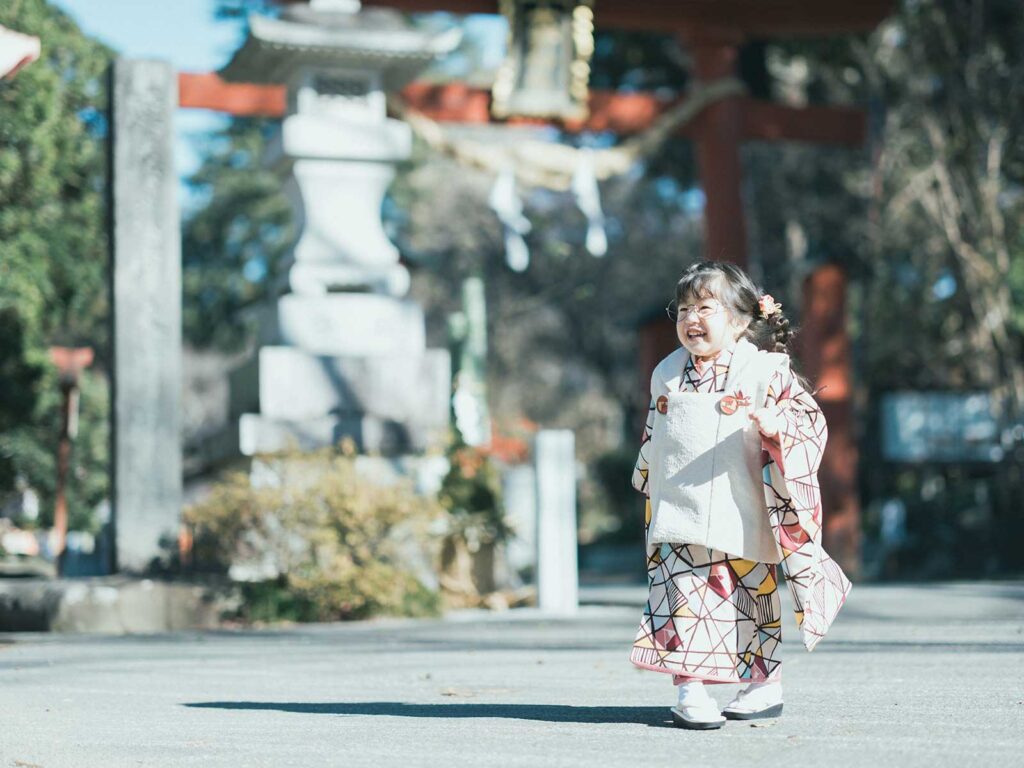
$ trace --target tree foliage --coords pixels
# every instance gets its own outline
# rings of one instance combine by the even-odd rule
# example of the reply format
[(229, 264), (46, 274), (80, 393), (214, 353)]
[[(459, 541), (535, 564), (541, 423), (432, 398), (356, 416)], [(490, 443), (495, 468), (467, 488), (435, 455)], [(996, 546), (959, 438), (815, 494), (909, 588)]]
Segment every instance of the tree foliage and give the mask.
[(826, 103), (853, 103), (868, 109), (871, 135), (866, 152), (842, 153), (796, 147), (753, 147), (747, 159), (756, 206), (754, 214), (765, 271), (785, 277), (793, 293), (808, 270), (821, 261), (838, 261), (850, 271), (863, 503), (868, 536), (878, 533), (880, 501), (898, 497), (907, 509), (907, 547), (889, 573), (940, 574), (987, 574), (1020, 566), (1020, 556), (1011, 543), (1024, 533), (1016, 501), (1022, 491), (1024, 448), (1011, 446), (998, 464), (893, 465), (881, 453), (880, 398), (895, 390), (989, 391), (1004, 428), (1021, 421), (1024, 314), (1024, 245), (1021, 228), (1024, 201), (1020, 141), (1024, 27), (1017, 3), (1007, 1), (908, 0), (872, 35), (773, 45), (769, 57), (778, 97)]
[(0, 494), (27, 485), (42, 491), (44, 518), (52, 508), (53, 469), (60, 418), (56, 373), (48, 361), (47, 348), (52, 345), (89, 345), (97, 351), (97, 365), (84, 376), (80, 439), (73, 457), (69, 499), (72, 527), (88, 526), (90, 508), (107, 494), (107, 420), (106, 375), (108, 352), (106, 267), (108, 260), (105, 200), (107, 71), (112, 53), (104, 46), (82, 34), (69, 16), (39, 0), (13, 0), (0, 6), (0, 24), (41, 39), (42, 59), (21, 70), (13, 80), (0, 83), (0, 378)]
[(251, 329), (252, 309), (265, 300), (280, 274), (284, 256), (293, 238), (289, 205), (282, 192), (280, 178), (261, 166), (262, 155), (272, 123), (264, 120), (233, 119), (220, 134), (211, 137), (202, 167), (189, 179), (190, 185), (201, 195), (204, 201), (186, 221), (183, 228), (183, 318), (185, 338), (195, 346), (233, 350), (243, 346)]
[[(759, 207), (760, 221), (771, 220), (771, 237), (777, 245), (771, 266), (785, 270), (806, 270), (803, 261), (840, 260), (858, 281), (861, 300), (858, 322), (865, 358), (864, 379), (880, 390), (897, 387), (990, 389), (1018, 416), (1024, 399), (1024, 363), (1021, 342), (1024, 325), (1024, 251), (1022, 247), (1022, 146), (1013, 139), (1021, 124), (1024, 65), (1024, 20), (1012, 1), (921, 0), (907, 3), (872, 36), (775, 46), (777, 71), (806, 73), (798, 87), (809, 100), (864, 105), (869, 111), (872, 132), (869, 154), (816, 155), (810, 163), (806, 151), (767, 152), (773, 173), (757, 174), (756, 184), (785, 205)], [(785, 240), (785, 226), (797, 227), (803, 248)]]

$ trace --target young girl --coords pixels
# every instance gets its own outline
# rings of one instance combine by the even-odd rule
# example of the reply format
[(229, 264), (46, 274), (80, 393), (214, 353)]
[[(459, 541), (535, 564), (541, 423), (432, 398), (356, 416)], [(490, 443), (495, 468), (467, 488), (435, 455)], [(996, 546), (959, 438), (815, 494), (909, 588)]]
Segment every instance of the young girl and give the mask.
[[(679, 697), (671, 712), (676, 726), (695, 729), (718, 729), (726, 720), (777, 716), (782, 711), (781, 662), (778, 657), (782, 621), (775, 566), (781, 564), (795, 604), (797, 622), (808, 650), (824, 635), (849, 592), (850, 582), (821, 547), (821, 503), (816, 475), (828, 434), (821, 410), (791, 368), (786, 346), (792, 331), (772, 297), (761, 293), (743, 271), (728, 263), (702, 262), (689, 267), (676, 286), (676, 309), (670, 309), (682, 347), (661, 361), (652, 374), (649, 413), (632, 485), (647, 496), (645, 528), (650, 596), (629, 659), (639, 667), (673, 675)], [(744, 683), (748, 684), (721, 713), (705, 688), (705, 683)]]

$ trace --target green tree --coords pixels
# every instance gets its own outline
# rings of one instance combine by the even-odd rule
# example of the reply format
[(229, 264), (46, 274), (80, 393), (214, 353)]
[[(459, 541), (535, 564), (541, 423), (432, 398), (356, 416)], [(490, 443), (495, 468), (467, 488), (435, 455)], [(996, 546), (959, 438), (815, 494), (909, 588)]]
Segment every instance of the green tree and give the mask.
[(208, 151), (200, 168), (188, 181), (204, 201), (183, 223), (183, 318), (185, 338), (195, 346), (235, 350), (243, 346), (250, 335), (253, 313), (245, 310), (261, 305), (275, 285), (293, 235), (290, 207), (281, 190), (280, 178), (260, 165), (264, 149), (273, 121), (254, 119), (232, 119), (223, 130), (210, 138)]
[(106, 268), (108, 259), (105, 201), (107, 72), (112, 54), (105, 46), (83, 35), (69, 16), (39, 0), (13, 0), (0, 6), (0, 24), (41, 38), (43, 57), (0, 86), (0, 378), (0, 494), (23, 482), (42, 492), (44, 518), (52, 510), (53, 466), (60, 418), (56, 374), (48, 360), (49, 345), (88, 345), (97, 349), (97, 368), (85, 376), (80, 436), (73, 461), (69, 498), (72, 527), (88, 527), (90, 508), (107, 494), (107, 417), (106, 376), (108, 352)]
[[(758, 216), (776, 247), (772, 262), (783, 269), (800, 269), (801, 255), (784, 251), (786, 224), (799, 226), (808, 260), (840, 260), (860, 282), (860, 321), (868, 380), (879, 389), (898, 387), (973, 387), (993, 390), (1011, 413), (1020, 415), (1024, 401), (1024, 281), (1024, 250), (1020, 223), (1024, 208), (1024, 147), (1013, 139), (1023, 121), (1024, 22), (1014, 1), (908, 0), (873, 35), (772, 46), (780, 93), (794, 88), (811, 101), (864, 104), (870, 112), (872, 156), (855, 153), (808, 159), (806, 152), (764, 152), (765, 172), (756, 174), (754, 185), (760, 188)], [(783, 82), (794, 72), (804, 73), (800, 82)]]

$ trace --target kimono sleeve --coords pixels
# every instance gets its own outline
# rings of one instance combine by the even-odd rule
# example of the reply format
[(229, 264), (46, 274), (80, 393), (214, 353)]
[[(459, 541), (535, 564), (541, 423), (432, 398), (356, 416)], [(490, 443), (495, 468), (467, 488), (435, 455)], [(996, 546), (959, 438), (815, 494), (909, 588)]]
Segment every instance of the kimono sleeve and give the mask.
[(651, 449), (651, 441), (654, 427), (656, 398), (667, 392), (667, 388), (657, 368), (652, 374), (650, 390), (651, 394), (646, 421), (641, 440), (638, 456), (632, 475), (632, 484), (634, 489), (649, 497), (648, 475), (649, 471), (649, 453)]
[(648, 414), (637, 459), (632, 474), (632, 484), (634, 489), (649, 496), (648, 481), (649, 465), (648, 458), (655, 411), (655, 402), (653, 398), (649, 405)]
[(845, 602), (851, 588), (848, 578), (821, 545), (822, 523), (822, 500), (817, 475), (827, 440), (827, 428), (822, 410), (786, 365), (772, 376), (765, 406), (779, 408), (782, 424), (778, 435), (772, 439), (763, 438), (765, 498), (774, 535), (779, 546), (782, 570), (788, 583), (805, 648), (811, 651), (825, 635)]
[(765, 406), (779, 408), (782, 425), (778, 435), (772, 438), (763, 438), (762, 444), (785, 478), (789, 480), (809, 477), (818, 471), (828, 438), (827, 424), (820, 407), (787, 365), (779, 369), (770, 380)]

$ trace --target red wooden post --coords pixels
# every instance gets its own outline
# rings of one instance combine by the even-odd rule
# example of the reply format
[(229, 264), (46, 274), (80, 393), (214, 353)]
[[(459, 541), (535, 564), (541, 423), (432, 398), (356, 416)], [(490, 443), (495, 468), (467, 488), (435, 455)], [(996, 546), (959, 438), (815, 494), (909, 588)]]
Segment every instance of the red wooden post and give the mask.
[(72, 442), (77, 435), (78, 411), (78, 382), (81, 371), (93, 363), (94, 351), (90, 348), (50, 347), (49, 352), (51, 360), (58, 370), (63, 397), (61, 430), (58, 445), (53, 529), (55, 535), (54, 550), (57, 573), (61, 575), (68, 525), (68, 514), (66, 494), (66, 486), (70, 465)]
[(62, 423), (57, 454), (53, 525), (54, 536), (53, 541), (58, 576), (62, 570), (61, 565), (66, 544), (68, 525), (68, 517), (66, 493), (66, 484), (70, 463), (72, 437), (70, 433), (76, 407), (77, 389), (73, 383), (61, 380), (62, 400)]
[(849, 339), (846, 328), (846, 276), (838, 266), (828, 265), (818, 269), (805, 280), (803, 288), (803, 310), (799, 348), (804, 372), (816, 387), (825, 387), (816, 397), (827, 421), (829, 436), (819, 472), (823, 506), (823, 545), (851, 577), (858, 573), (860, 562), (860, 512), (857, 488), (858, 452), (853, 427), (852, 398), (852, 370)]
[[(745, 268), (747, 264), (747, 247), (741, 191), (742, 171), (740, 157), (743, 123), (741, 98), (731, 97), (716, 102), (704, 110), (695, 124), (696, 152), (700, 177), (706, 200), (705, 215), (705, 258), (732, 262)], [(683, 38), (693, 56), (697, 78), (704, 83), (723, 78), (735, 77), (738, 52), (737, 41), (715, 40), (703, 28)]]

